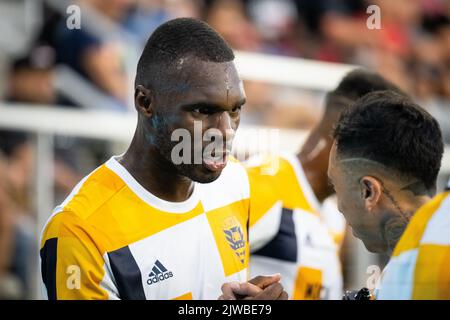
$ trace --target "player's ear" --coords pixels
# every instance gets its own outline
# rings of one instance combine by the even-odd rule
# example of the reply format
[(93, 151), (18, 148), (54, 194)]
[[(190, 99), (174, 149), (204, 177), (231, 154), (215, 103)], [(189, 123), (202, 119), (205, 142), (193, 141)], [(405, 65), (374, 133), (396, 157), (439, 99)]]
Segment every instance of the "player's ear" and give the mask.
[(146, 88), (142, 85), (137, 85), (135, 91), (135, 96), (134, 94), (135, 102), (135, 107), (139, 114), (141, 114), (145, 117), (149, 118), (152, 116), (153, 112), (153, 108), (151, 90), (150, 90)]
[(364, 203), (365, 207), (368, 212), (372, 212), (376, 207), (381, 196), (382, 192), (382, 187), (381, 182), (377, 179), (373, 177), (369, 176), (365, 176), (360, 179), (360, 183), (361, 199)]

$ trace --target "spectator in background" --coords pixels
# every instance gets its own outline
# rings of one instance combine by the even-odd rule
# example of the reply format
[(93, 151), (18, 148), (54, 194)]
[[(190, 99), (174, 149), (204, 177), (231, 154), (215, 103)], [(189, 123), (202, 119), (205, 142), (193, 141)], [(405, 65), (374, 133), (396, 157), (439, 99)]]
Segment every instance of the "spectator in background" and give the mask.
[(55, 46), (53, 34), (62, 17), (60, 13), (48, 6), (44, 4), (42, 12), (43, 14), (43, 23), (40, 30), (35, 31), (36, 35), (30, 44), (28, 51), (18, 57), (14, 57), (9, 75), (6, 99), (15, 102), (22, 102), (46, 104), (55, 104), (59, 102), (59, 98), (54, 87), (55, 76), (54, 71), (56, 60)]
[(415, 90), (421, 98), (428, 100), (438, 96), (450, 98), (450, 19), (441, 12), (435, 13), (429, 12), (424, 17), (422, 24), (423, 28), (417, 36), (417, 43), (413, 49), (413, 54), (414, 70), (416, 74)]
[[(408, 25), (417, 18), (417, 0), (408, 1), (409, 9), (399, 12), (398, 8), (402, 7), (404, 0), (390, 1), (378, 0), (374, 1), (352, 0), (342, 1), (320, 1), (320, 6), (315, 10), (308, 0), (309, 5), (300, 5), (308, 10), (301, 16), (306, 17), (308, 12), (315, 12), (317, 17), (317, 24), (310, 22), (309, 25), (317, 28), (317, 33), (323, 37), (313, 58), (326, 61), (352, 63), (360, 64), (377, 70), (387, 78), (405, 89), (409, 87), (408, 78), (405, 73), (405, 67), (402, 63), (409, 51)], [(381, 29), (369, 29), (366, 24), (368, 16), (365, 9), (371, 4), (377, 4), (381, 9)]]
[(302, 35), (303, 27), (298, 18), (295, 2), (291, 0), (248, 0), (248, 8), (249, 14), (263, 41), (263, 51), (267, 53), (291, 56), (297, 56), (302, 48), (300, 41)]
[(0, 299), (11, 298), (20, 298), (21, 293), (20, 285), (16, 277), (10, 274), (10, 269), (12, 257), (12, 250), (14, 246), (14, 242), (13, 235), (14, 231), (13, 216), (11, 205), (11, 200), (7, 191), (5, 175), (7, 171), (7, 167), (3, 158), (0, 158), (0, 253)]
[[(448, 13), (443, 0), (398, 0), (394, 1), (382, 0), (369, 1), (355, 0), (345, 0), (343, 1), (320, 1), (316, 7), (308, 1), (301, 2), (300, 8), (307, 9), (313, 12), (312, 7), (318, 9), (318, 30), (323, 36), (323, 40), (315, 57), (321, 60), (361, 64), (377, 70), (387, 78), (409, 92), (413, 93), (422, 99), (428, 99), (435, 96), (448, 96), (448, 82), (450, 78), (448, 67), (449, 63), (448, 46), (449, 33)], [(379, 5), (381, 16), (381, 29), (371, 30), (367, 28), (366, 23), (368, 16), (366, 10), (369, 4)]]
[(55, 35), (55, 45), (57, 62), (65, 64), (71, 67), (105, 93), (113, 97), (119, 102), (126, 106), (128, 90), (128, 85), (127, 76), (123, 67), (123, 43), (117, 38), (115, 38), (115, 32), (118, 32), (117, 28), (124, 20), (135, 1), (133, 0), (113, 0), (109, 1), (99, 0), (81, 0), (77, 2), (81, 7), (84, 18), (80, 29), (68, 29), (65, 20), (61, 21)]
[[(35, 159), (35, 155), (27, 133), (6, 131), (0, 130), (0, 137), (0, 269), (0, 298), (27, 298), (30, 294), (30, 267), (34, 262), (33, 252), (37, 251), (35, 235), (35, 219), (33, 205), (34, 198), (30, 197)], [(80, 177), (67, 168), (61, 160), (55, 160), (55, 186), (57, 191), (66, 194), (72, 189)]]
[(33, 154), (25, 134), (1, 131), (0, 136), (0, 253), (0, 298), (22, 299), (28, 297), (30, 284), (29, 279), (29, 267), (31, 266), (36, 244), (35, 245), (32, 211), (30, 206), (29, 191), (31, 172), (33, 165)]
[[(37, 35), (30, 45), (30, 49), (23, 55), (14, 59), (9, 75), (6, 97), (7, 101), (14, 102), (22, 102), (34, 104), (39, 104), (60, 105), (65, 106), (70, 103), (56, 91), (55, 85), (56, 77), (55, 73), (56, 59), (56, 46), (54, 34), (55, 29), (64, 21), (62, 14), (44, 3), (43, 8), (43, 24), (40, 30), (36, 32)], [(76, 170), (75, 166), (64, 160), (66, 146), (60, 146), (59, 139), (55, 139), (56, 151), (57, 155), (55, 161), (55, 183), (57, 186), (57, 190), (63, 194), (72, 189), (74, 184), (78, 181), (80, 177)], [(18, 177), (21, 177), (22, 185), (26, 181), (31, 181), (31, 169), (33, 165), (33, 155), (29, 141), (28, 136), (18, 132), (2, 131), (0, 134), (0, 149), (15, 150), (16, 146), (11, 147), (8, 139), (12, 139), (13, 142), (17, 143), (19, 150), (26, 150), (21, 153), (21, 159), (28, 162), (28, 170), (19, 171)], [(27, 192), (22, 192), (23, 198), (29, 199)], [(13, 164), (17, 163), (16, 158), (12, 157), (13, 161), (8, 161)], [(25, 190), (27, 186), (20, 189)], [(7, 156), (11, 153), (7, 152)]]
[(180, 17), (190, 17), (200, 19), (201, 17), (204, 6), (204, 2), (200, 0), (136, 0), (135, 5), (127, 17), (124, 22), (124, 27), (133, 35), (138, 39), (138, 42), (144, 45), (152, 32), (161, 24), (169, 20)]
[(248, 17), (243, 2), (238, 0), (218, 0), (211, 3), (209, 8), (205, 16), (205, 21), (221, 34), (234, 49), (248, 51), (260, 51), (261, 49), (260, 35), (257, 30)]

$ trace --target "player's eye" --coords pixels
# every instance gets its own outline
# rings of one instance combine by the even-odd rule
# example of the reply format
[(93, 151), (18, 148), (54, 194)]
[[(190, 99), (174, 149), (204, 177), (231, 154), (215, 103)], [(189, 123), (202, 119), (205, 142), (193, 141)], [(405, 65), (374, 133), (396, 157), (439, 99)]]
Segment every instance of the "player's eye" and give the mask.
[(193, 113), (200, 114), (210, 114), (214, 113), (214, 109), (210, 107), (206, 106), (201, 106), (197, 107), (194, 107), (192, 110)]

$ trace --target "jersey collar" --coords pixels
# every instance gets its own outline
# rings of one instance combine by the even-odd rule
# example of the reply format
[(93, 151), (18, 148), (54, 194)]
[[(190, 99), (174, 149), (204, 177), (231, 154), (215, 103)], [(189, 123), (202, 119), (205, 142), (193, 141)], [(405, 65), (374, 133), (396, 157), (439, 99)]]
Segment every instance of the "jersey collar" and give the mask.
[(193, 210), (198, 204), (200, 200), (197, 184), (194, 181), (194, 188), (193, 192), (189, 198), (182, 202), (172, 202), (164, 200), (154, 195), (137, 182), (133, 176), (115, 159), (119, 156), (113, 156), (105, 164), (107, 168), (108, 168), (121, 178), (126, 185), (143, 201), (161, 211), (173, 213), (186, 213)]

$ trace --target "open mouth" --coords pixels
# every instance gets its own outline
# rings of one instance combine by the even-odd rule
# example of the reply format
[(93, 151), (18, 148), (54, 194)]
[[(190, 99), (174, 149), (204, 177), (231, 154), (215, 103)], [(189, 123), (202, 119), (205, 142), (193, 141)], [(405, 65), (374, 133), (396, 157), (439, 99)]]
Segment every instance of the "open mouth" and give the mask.
[(213, 171), (218, 171), (224, 169), (226, 165), (228, 160), (229, 152), (224, 152), (220, 154), (215, 154), (214, 156), (206, 157), (203, 158), (203, 164), (208, 170)]

